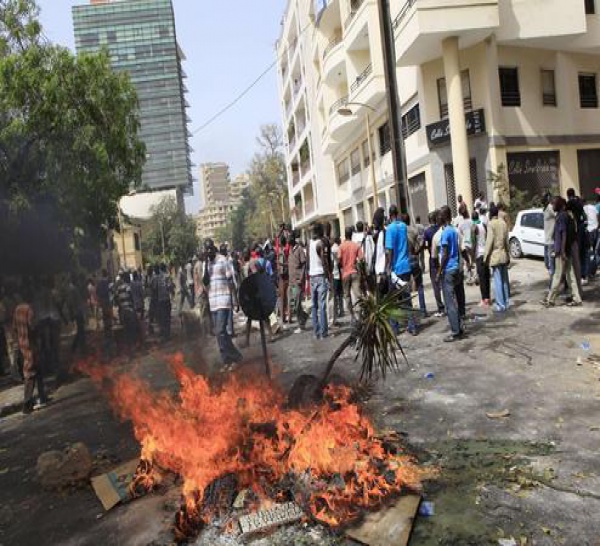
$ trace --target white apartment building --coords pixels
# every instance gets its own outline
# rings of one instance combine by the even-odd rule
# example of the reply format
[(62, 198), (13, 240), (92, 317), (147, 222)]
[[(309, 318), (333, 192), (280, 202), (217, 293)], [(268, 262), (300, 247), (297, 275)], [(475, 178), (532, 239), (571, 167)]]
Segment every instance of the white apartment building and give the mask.
[[(598, 101), (598, 73), (600, 69), (600, 20), (593, 0), (391, 0), (403, 134), (408, 168), (408, 186), (413, 214), (422, 216), (445, 203), (455, 206), (458, 193), (470, 203), (480, 191), (490, 200), (507, 194), (507, 183), (533, 194), (551, 188), (564, 191), (572, 186), (588, 197), (600, 183), (600, 111)], [(379, 18), (376, 0), (336, 0), (318, 3), (322, 9), (316, 14), (314, 1), (290, 0), (278, 49), (281, 54), (301, 29), (299, 11), (310, 23), (303, 35), (310, 35), (298, 56), (305, 61), (299, 75), (316, 84), (305, 92), (305, 99), (312, 155), (323, 155), (311, 182), (314, 194), (333, 191), (334, 207), (324, 207), (317, 201), (316, 214), (304, 220), (328, 216), (334, 208), (342, 227), (359, 219), (370, 219), (376, 203), (386, 207), (396, 198), (391, 160)], [(290, 196), (303, 195), (305, 182), (294, 180), (294, 147), (288, 156)], [(283, 105), (294, 112), (282, 78)], [(283, 74), (290, 63), (280, 62)], [(372, 150), (369, 154), (367, 118)], [(491, 180), (490, 172), (503, 175)], [(284, 116), (287, 129), (292, 118)], [(289, 136), (299, 138), (293, 130)]]
[(325, 156), (321, 141), (322, 137), (321, 129), (318, 123), (317, 94), (322, 85), (314, 58), (315, 52), (314, 43), (317, 32), (315, 25), (314, 2), (290, 0), (282, 26), (282, 35), (277, 45), (279, 84), (283, 122), (283, 130), (286, 143), (286, 162), (292, 220), (295, 226), (302, 228), (317, 220), (337, 220), (336, 183), (334, 171), (331, 161)]

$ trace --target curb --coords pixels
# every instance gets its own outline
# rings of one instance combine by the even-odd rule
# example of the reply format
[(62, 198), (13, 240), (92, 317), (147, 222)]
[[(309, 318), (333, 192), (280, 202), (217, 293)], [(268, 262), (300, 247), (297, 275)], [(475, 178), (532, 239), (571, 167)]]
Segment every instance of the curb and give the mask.
[(2, 418), (21, 412), (23, 405), (22, 401), (17, 403), (7, 404), (0, 408), (0, 418)]

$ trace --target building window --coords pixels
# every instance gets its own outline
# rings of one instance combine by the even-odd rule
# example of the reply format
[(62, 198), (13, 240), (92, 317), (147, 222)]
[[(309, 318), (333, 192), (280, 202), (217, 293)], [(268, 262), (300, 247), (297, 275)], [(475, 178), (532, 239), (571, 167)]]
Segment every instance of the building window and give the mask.
[(379, 155), (382, 156), (391, 151), (391, 135), (390, 130), (389, 121), (386, 121), (383, 125), (379, 127), (378, 131), (379, 145)]
[(595, 0), (586, 0), (584, 1), (585, 5), (585, 13), (588, 14), (594, 14), (596, 13), (595, 4)]
[(419, 104), (417, 104), (409, 110), (406, 114), (402, 116), (402, 134), (404, 139), (416, 132), (421, 128), (420, 111)]
[[(448, 103), (447, 90), (445, 78), (437, 79), (438, 97), (441, 119), (444, 119), (448, 117)], [(461, 84), (465, 111), (472, 111), (472, 102), (470, 80), (469, 70), (463, 70), (461, 73)]]
[(358, 174), (361, 170), (360, 152), (358, 148), (356, 148), (351, 154), (350, 158), (351, 164), (351, 171), (352, 175), (354, 175)]
[(501, 67), (499, 70), (499, 75), (502, 106), (507, 107), (517, 107), (521, 106), (521, 101), (519, 85), (518, 69), (516, 68)]
[(581, 108), (598, 108), (598, 99), (596, 78), (596, 74), (579, 74), (579, 80), (580, 102)]
[(115, 43), (117, 40), (117, 35), (116, 31), (108, 31), (107, 33), (107, 37), (108, 43)]
[(135, 251), (139, 251), (141, 250), (140, 237), (138, 233), (134, 233), (134, 245)]
[(542, 86), (542, 90), (543, 106), (557, 106), (555, 83), (555, 74), (554, 70), (541, 70)]
[(340, 184), (342, 184), (349, 180), (350, 176), (349, 164), (347, 158), (337, 164), (338, 182)]

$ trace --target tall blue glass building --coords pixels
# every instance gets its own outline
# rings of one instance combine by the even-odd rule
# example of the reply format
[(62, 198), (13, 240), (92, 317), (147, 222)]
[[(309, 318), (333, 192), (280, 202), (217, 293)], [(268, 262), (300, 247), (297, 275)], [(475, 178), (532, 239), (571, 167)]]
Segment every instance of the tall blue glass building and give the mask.
[(138, 93), (141, 125), (140, 138), (146, 143), (147, 159), (143, 173), (142, 185), (148, 190), (179, 189), (178, 194), (191, 193), (192, 183), (188, 124), (185, 79), (182, 62), (185, 58), (177, 43), (174, 14), (171, 0), (91, 0), (90, 4), (73, 7), (75, 39), (77, 52), (96, 52), (104, 48), (108, 50), (113, 68), (118, 71), (127, 71)]

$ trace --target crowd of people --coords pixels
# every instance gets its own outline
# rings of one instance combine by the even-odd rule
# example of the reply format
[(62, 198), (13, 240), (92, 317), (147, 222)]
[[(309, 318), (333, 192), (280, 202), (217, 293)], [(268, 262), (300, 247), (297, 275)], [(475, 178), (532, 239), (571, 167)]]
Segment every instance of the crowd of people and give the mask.
[[(356, 312), (356, 302), (371, 289), (383, 295), (392, 291), (402, 291), (401, 305), (406, 309), (406, 325), (391, 324), (398, 335), (404, 326), (407, 333), (417, 337), (422, 319), (428, 316), (423, 277), (428, 271), (436, 307), (433, 317), (447, 317), (450, 332), (443, 341), (456, 342), (466, 335), (466, 307), (465, 284), (477, 284), (481, 293), (480, 306), (504, 314), (511, 306), (509, 233), (511, 221), (504, 205), (489, 203), (479, 194), (471, 211), (459, 196), (456, 216), (447, 205), (431, 213), (426, 224), (391, 206), (388, 211), (377, 209), (370, 225), (360, 221), (345, 228), (343, 240), (332, 236), (332, 224), (314, 224), (308, 241), (303, 240), (300, 232), (282, 223), (274, 240), (253, 244), (238, 252), (207, 239), (197, 255), (178, 267), (161, 264), (142, 270), (121, 270), (113, 280), (104, 269), (98, 279), (72, 275), (58, 279), (48, 276), (0, 284), (0, 370), (25, 382), (24, 413), (28, 413), (48, 402), (43, 376), (55, 373), (59, 381), (68, 367), (61, 360), (61, 329), (68, 324), (74, 325), (68, 361), (87, 353), (87, 330), (101, 330), (104, 349), (111, 351), (118, 331), (123, 349), (131, 354), (148, 335), (158, 335), (164, 342), (170, 339), (174, 303), (179, 317), (191, 312), (202, 325), (202, 331), (215, 335), (223, 364), (233, 364), (243, 358), (235, 343), (235, 313), (240, 311), (239, 289), (245, 278), (258, 273), (270, 277), (277, 294), (277, 309), (266, 326), (271, 342), (282, 331), (292, 327), (295, 334), (304, 331), (310, 315), (314, 339), (327, 339), (330, 327), (338, 327), (346, 312), (353, 326), (361, 319)], [(545, 262), (550, 278), (544, 306), (553, 307), (562, 291), (569, 307), (582, 305), (582, 286), (595, 276), (600, 252), (598, 232), (600, 194), (594, 204), (585, 202), (569, 189), (566, 197), (546, 195), (544, 205)], [(250, 344), (251, 320), (247, 320), (243, 345)]]

